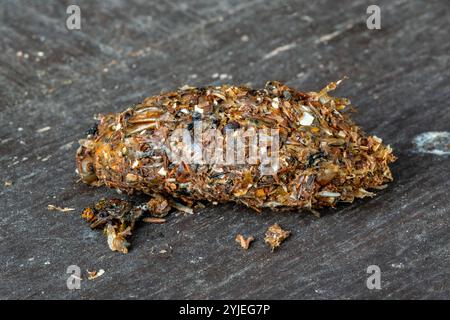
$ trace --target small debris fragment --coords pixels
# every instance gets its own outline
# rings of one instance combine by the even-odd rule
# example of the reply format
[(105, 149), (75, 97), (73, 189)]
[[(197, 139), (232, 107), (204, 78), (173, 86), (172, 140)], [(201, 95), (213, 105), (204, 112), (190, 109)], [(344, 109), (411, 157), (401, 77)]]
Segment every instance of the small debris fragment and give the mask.
[(395, 268), (400, 269), (404, 268), (404, 264), (402, 263), (395, 263), (391, 264), (391, 267)]
[(105, 270), (103, 269), (98, 270), (100, 271), (91, 271), (87, 270), (88, 275), (88, 279), (91, 280), (93, 280), (101, 276), (105, 273)]
[(51, 158), (51, 155), (49, 155), (41, 159), (42, 162), (45, 162)]
[(144, 218), (143, 221), (149, 223), (157, 224), (161, 224), (166, 222), (166, 219), (162, 218), (148, 217), (149, 218)]
[(159, 251), (160, 254), (164, 254), (167, 253), (167, 250), (163, 249)]
[(291, 232), (289, 231), (283, 230), (278, 223), (276, 223), (268, 228), (265, 235), (265, 239), (264, 239), (267, 244), (269, 244), (273, 252), (275, 248), (279, 247), (284, 240), (289, 237)]
[(12, 184), (13, 184), (11, 180), (7, 180), (4, 182), (4, 186), (7, 187), (12, 186)]
[(174, 201), (173, 203), (172, 201), (170, 205), (174, 208), (178, 210), (189, 214), (193, 214), (194, 213), (193, 209), (180, 203)]
[(64, 208), (50, 204), (47, 207), (48, 210), (52, 211), (56, 211), (65, 212), (73, 211), (76, 209), (74, 208), (64, 207)]
[(124, 230), (118, 232), (114, 226), (110, 224), (108, 224), (106, 228), (107, 238), (107, 240), (109, 247), (112, 251), (116, 251), (124, 253), (128, 253), (128, 247), (131, 245), (126, 241), (126, 237), (127, 237), (131, 235), (131, 229), (132, 228), (128, 227)]
[(239, 234), (238, 234), (235, 239), (236, 242), (240, 244), (240, 245), (244, 250), (248, 250), (249, 247), (251, 243), (252, 242), (254, 241), (254, 237), (253, 236), (249, 236), (246, 240), (243, 235)]
[(47, 131), (51, 129), (51, 128), (50, 126), (46, 126), (46, 127), (41, 128), (35, 131), (38, 133), (42, 133)]

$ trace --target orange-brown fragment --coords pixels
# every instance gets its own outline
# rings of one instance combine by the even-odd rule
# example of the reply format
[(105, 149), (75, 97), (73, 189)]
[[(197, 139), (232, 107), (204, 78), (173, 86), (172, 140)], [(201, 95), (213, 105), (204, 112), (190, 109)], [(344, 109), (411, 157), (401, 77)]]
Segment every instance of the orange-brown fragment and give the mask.
[(246, 240), (245, 237), (243, 235), (239, 234), (238, 234), (235, 239), (236, 242), (240, 244), (240, 245), (244, 250), (248, 250), (249, 247), (251, 243), (252, 242), (254, 241), (254, 237), (253, 236), (249, 236)]
[(273, 252), (276, 248), (280, 246), (283, 241), (290, 236), (291, 232), (289, 231), (283, 230), (278, 223), (273, 224), (275, 225), (270, 226), (266, 232), (265, 237), (265, 241), (271, 248)]
[(144, 218), (143, 221), (149, 223), (157, 224), (161, 224), (166, 222), (166, 219), (162, 218), (150, 217), (146, 217), (148, 218)]

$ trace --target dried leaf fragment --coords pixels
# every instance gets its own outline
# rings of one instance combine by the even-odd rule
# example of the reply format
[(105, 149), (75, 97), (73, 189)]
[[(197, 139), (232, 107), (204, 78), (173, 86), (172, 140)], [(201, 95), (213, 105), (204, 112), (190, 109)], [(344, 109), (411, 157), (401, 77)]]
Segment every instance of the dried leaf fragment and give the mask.
[(53, 211), (66, 212), (73, 211), (76, 209), (74, 208), (64, 207), (64, 208), (50, 204), (47, 207), (48, 210)]
[(11, 180), (7, 180), (4, 182), (4, 186), (7, 187), (12, 186), (12, 184), (13, 184)]
[(240, 245), (244, 250), (248, 250), (249, 247), (252, 241), (253, 242), (255, 240), (253, 236), (249, 236), (246, 240), (245, 237), (243, 235), (239, 234), (238, 234), (235, 239), (236, 242), (240, 244)]
[(278, 223), (273, 224), (275, 225), (270, 226), (266, 232), (264, 241), (271, 246), (272, 251), (276, 250), (274, 249), (278, 247), (279, 247), (284, 240), (290, 236), (291, 232), (289, 231), (283, 230)]

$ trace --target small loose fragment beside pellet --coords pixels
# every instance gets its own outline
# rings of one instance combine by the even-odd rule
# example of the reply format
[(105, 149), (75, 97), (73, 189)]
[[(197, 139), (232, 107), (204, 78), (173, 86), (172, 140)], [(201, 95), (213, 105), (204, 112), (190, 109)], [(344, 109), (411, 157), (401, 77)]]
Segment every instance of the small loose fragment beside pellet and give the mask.
[(289, 231), (283, 230), (278, 223), (276, 223), (268, 228), (265, 235), (265, 241), (271, 248), (274, 252), (275, 248), (279, 247), (284, 240), (289, 237), (291, 232)]
[(42, 133), (47, 131), (51, 129), (51, 127), (48, 126), (41, 128), (35, 131), (38, 133)]
[(249, 247), (251, 243), (252, 242), (254, 241), (254, 237), (253, 236), (249, 236), (246, 240), (245, 237), (243, 235), (239, 234), (238, 234), (235, 239), (236, 242), (240, 244), (240, 245), (244, 250), (248, 250)]
[(93, 280), (101, 276), (105, 273), (105, 270), (101, 269), (98, 271), (89, 271), (89, 270), (87, 271), (88, 275), (88, 279), (91, 280)]

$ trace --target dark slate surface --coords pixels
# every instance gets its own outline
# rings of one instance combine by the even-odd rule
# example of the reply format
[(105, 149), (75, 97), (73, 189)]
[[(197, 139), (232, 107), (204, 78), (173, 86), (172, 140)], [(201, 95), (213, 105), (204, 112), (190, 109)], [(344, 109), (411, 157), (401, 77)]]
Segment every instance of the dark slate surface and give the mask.
[[(417, 153), (411, 141), (417, 133), (450, 130), (450, 55), (449, 27), (450, 7), (448, 1), (380, 1), (382, 30), (368, 30), (365, 23), (367, 7), (372, 1), (271, 1), (203, 0), (166, 3), (159, 1), (12, 1), (2, 1), (0, 8), (0, 206), (0, 298), (54, 299), (131, 298), (169, 299), (174, 298), (308, 298), (384, 298), (450, 298), (449, 279), (450, 254), (449, 157)], [(111, 252), (102, 234), (89, 229), (79, 216), (80, 209), (103, 196), (116, 196), (115, 191), (91, 188), (77, 182), (74, 163), (77, 141), (91, 124), (95, 113), (121, 110), (147, 96), (189, 84), (196, 86), (226, 83), (248, 83), (258, 88), (268, 80), (280, 80), (301, 90), (315, 90), (344, 75), (351, 77), (338, 91), (338, 95), (350, 97), (359, 110), (354, 119), (368, 132), (378, 135), (393, 147), (399, 159), (392, 167), (396, 180), (375, 197), (324, 211), (320, 219), (303, 212), (288, 213), (264, 212), (261, 216), (239, 205), (211, 206), (192, 216), (171, 215), (165, 225), (144, 225), (134, 234), (132, 251), (127, 255)], [(103, 269), (107, 272), (95, 281), (81, 280), (81, 290), (68, 290), (66, 268), (74, 263), (84, 270)], [(292, 231), (292, 235), (275, 254), (263, 242), (264, 230), (275, 221)], [(65, 24), (67, 4), (80, 4), (82, 16), (82, 30), (68, 31)], [(381, 269), (382, 290), (368, 290), (366, 286), (366, 267), (377, 264)], [(242, 251), (233, 240), (237, 233), (252, 234), (258, 239), (247, 253)], [(46, 210), (48, 204), (77, 208), (77, 212), (63, 213)], [(213, 78), (214, 73), (230, 75), (232, 79)], [(52, 129), (40, 133), (36, 131), (47, 126)], [(12, 186), (2, 186), (6, 180), (12, 180)]]

